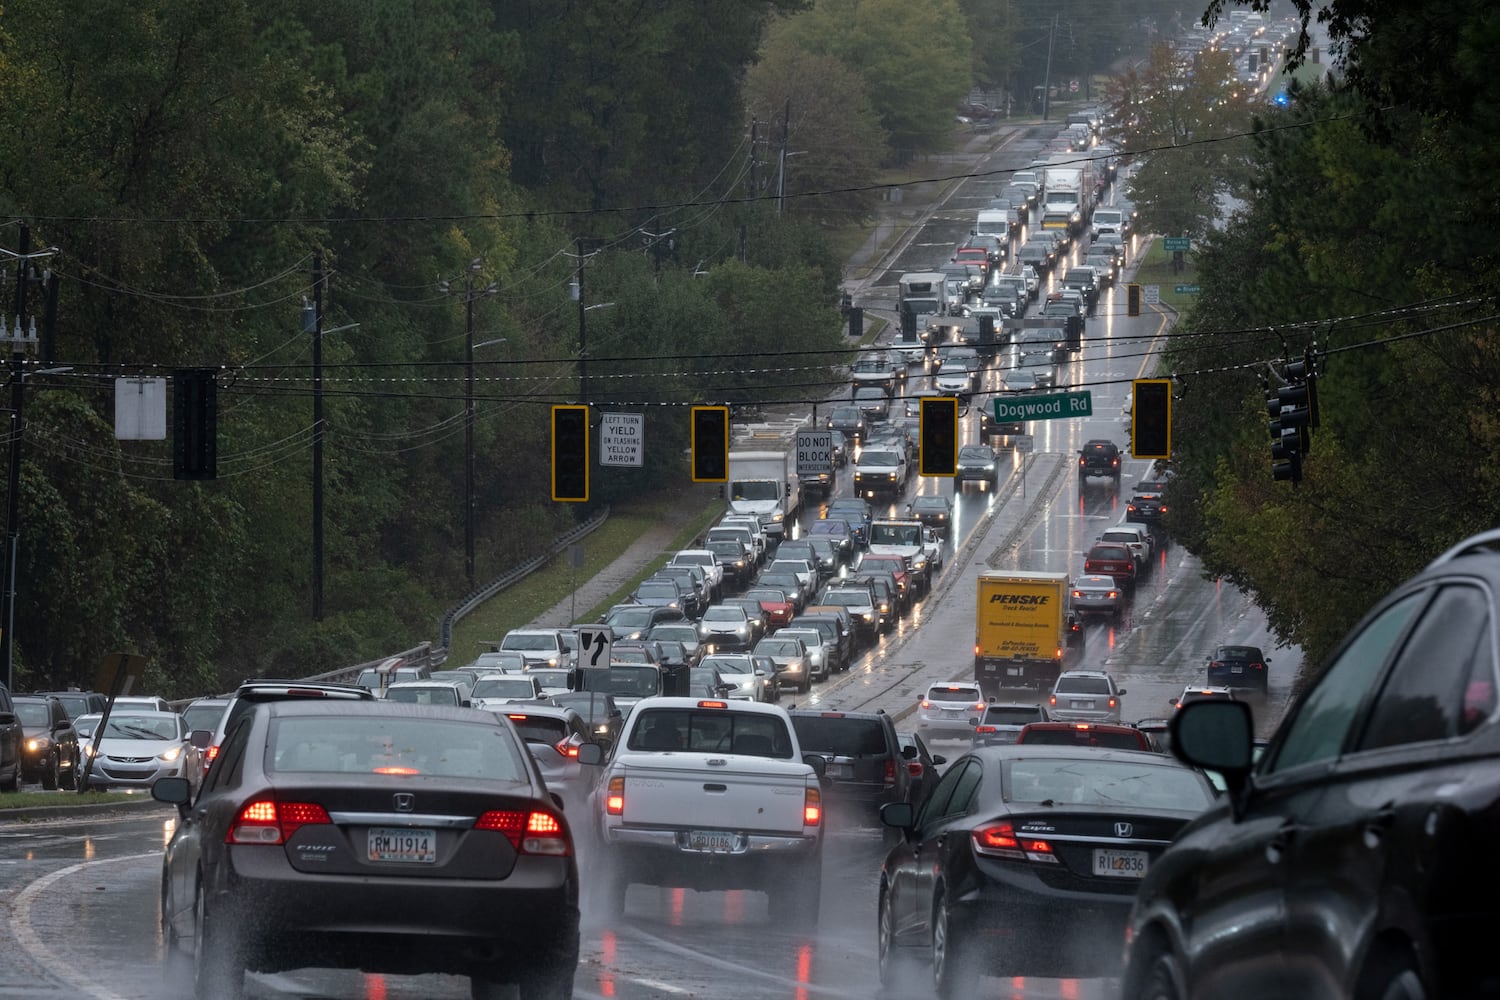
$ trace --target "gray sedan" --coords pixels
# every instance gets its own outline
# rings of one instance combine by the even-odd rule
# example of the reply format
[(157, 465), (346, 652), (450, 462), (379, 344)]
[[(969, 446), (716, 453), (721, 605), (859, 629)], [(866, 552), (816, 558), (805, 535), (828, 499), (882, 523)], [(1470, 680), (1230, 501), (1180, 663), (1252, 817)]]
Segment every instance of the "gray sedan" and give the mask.
[(1092, 615), (1104, 616), (1118, 622), (1123, 613), (1124, 595), (1113, 577), (1105, 575), (1083, 575), (1074, 579), (1071, 595), (1071, 602), (1074, 613), (1079, 616)]

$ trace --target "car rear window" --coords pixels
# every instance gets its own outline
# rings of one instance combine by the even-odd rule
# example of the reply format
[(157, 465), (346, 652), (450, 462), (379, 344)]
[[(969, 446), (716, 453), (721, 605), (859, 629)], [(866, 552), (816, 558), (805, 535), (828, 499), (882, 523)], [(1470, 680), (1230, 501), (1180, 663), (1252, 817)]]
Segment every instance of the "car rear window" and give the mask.
[(471, 693), (472, 697), (481, 699), (496, 698), (529, 698), (535, 696), (533, 681), (529, 678), (485, 678), (477, 681)]
[(714, 709), (662, 708), (642, 711), (639, 723), (633, 726), (629, 740), (629, 749), (649, 751), (679, 750), (709, 753), (731, 753), (764, 757), (790, 759), (792, 755), (790, 738), (783, 721), (776, 716)]
[(982, 700), (982, 694), (977, 687), (941, 685), (935, 685), (929, 688), (927, 696), (928, 700), (933, 701), (962, 702), (978, 702)]
[(308, 774), (313, 773), (416, 775), (480, 778), (503, 781), (527, 781), (527, 768), (519, 757), (514, 740), (494, 726), (432, 718), (386, 718), (364, 715), (327, 717), (303, 716), (274, 719), (270, 728), (266, 765), (271, 772)]
[(879, 719), (860, 718), (837, 716), (811, 716), (793, 715), (793, 726), (797, 733), (799, 743), (804, 752), (832, 754), (836, 756), (880, 756), (892, 752), (887, 744), (885, 731)]
[(1110, 691), (1110, 684), (1106, 678), (1098, 677), (1063, 677), (1058, 680), (1055, 689), (1057, 693), (1100, 695), (1108, 695)]
[(1004, 766), (1003, 786), (1005, 799), (1009, 802), (1075, 804), (1110, 806), (1128, 803), (1134, 807), (1198, 811), (1208, 807), (1213, 799), (1210, 786), (1188, 770), (1175, 767), (1114, 760), (1082, 760), (1074, 756), (1057, 760), (1029, 757), (1009, 761)]
[(993, 725), (1023, 725), (1042, 720), (1040, 708), (1014, 707), (991, 707), (987, 711), (982, 721), (986, 724)]
[(523, 740), (533, 742), (556, 743), (568, 735), (567, 725), (560, 719), (507, 713), (507, 717)]

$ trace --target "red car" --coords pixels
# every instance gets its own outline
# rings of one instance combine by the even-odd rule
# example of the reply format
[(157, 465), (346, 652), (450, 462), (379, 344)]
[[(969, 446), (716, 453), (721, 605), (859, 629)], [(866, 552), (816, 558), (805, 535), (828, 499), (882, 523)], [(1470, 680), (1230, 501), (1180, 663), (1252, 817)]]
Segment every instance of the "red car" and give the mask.
[(756, 587), (745, 591), (744, 598), (758, 600), (767, 617), (769, 631), (773, 631), (790, 623), (794, 614), (794, 605), (783, 590), (775, 588)]
[(1136, 563), (1134, 554), (1127, 545), (1114, 543), (1098, 543), (1090, 548), (1085, 558), (1084, 571), (1085, 575), (1103, 575), (1112, 577), (1123, 588), (1131, 588), (1136, 580)]
[(965, 246), (957, 249), (953, 258), (953, 262), (961, 264), (969, 264), (978, 266), (983, 274), (988, 275), (991, 261), (988, 249), (983, 246)]

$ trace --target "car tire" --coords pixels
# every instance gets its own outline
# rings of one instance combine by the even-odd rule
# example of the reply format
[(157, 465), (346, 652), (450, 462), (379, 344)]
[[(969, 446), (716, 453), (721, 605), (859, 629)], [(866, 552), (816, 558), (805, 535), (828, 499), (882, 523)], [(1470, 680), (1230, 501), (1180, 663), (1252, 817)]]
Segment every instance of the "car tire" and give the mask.
[(45, 764), (40, 777), (41, 785), (44, 790), (56, 790), (59, 786), (59, 758), (57, 753), (49, 754), (49, 761)]
[(182, 942), (168, 916), (170, 903), (167, 890), (168, 878), (164, 868), (160, 897), (161, 925), (163, 945), (163, 982), (169, 994), (186, 996), (192, 992), (193, 972), (191, 958), (182, 948)]
[(233, 927), (227, 922), (216, 918), (208, 908), (204, 889), (200, 883), (195, 900), (195, 933), (193, 959), (193, 986), (196, 1000), (241, 1000), (243, 995), (244, 975), (243, 953)]
[(60, 787), (68, 791), (77, 791), (81, 769), (81, 760), (76, 754), (70, 767), (65, 773), (61, 780)]
[(21, 781), (20, 766), (18, 762), (14, 767), (8, 779), (0, 780), (0, 792), (18, 792)]
[(968, 1000), (976, 994), (979, 973), (970, 953), (970, 946), (947, 904), (946, 896), (940, 892), (934, 903), (931, 944), (933, 985), (939, 1000)]
[[(519, 1000), (572, 1000), (578, 962), (577, 953), (569, 955), (559, 955), (532, 969), (515, 984)], [(471, 993), (475, 981), (471, 978)]]
[(1375, 956), (1361, 974), (1353, 995), (1353, 1000), (1427, 1000), (1428, 994), (1417, 970), (1414, 959), (1405, 949), (1397, 948), (1389, 952)]
[(879, 979), (886, 992), (903, 991), (914, 964), (910, 955), (895, 939), (895, 913), (891, 894), (887, 887), (882, 886), (879, 900), (877, 934)]

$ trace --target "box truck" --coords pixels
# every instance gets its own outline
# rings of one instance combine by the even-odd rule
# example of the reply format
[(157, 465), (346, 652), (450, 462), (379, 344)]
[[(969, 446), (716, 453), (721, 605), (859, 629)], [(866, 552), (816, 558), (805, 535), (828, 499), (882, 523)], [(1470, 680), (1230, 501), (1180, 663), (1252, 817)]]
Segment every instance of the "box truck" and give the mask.
[(730, 451), (728, 457), (728, 479), (726, 496), (731, 513), (756, 515), (769, 536), (776, 541), (781, 540), (788, 525), (795, 521), (801, 500), (795, 457), (791, 449), (781, 451)]
[(1065, 572), (1014, 572), (981, 575), (978, 579), (974, 663), (974, 677), (988, 697), (1002, 688), (1050, 688), (1060, 672), (1078, 661), (1083, 651), (1084, 632), (1070, 609), (1069, 578)]

